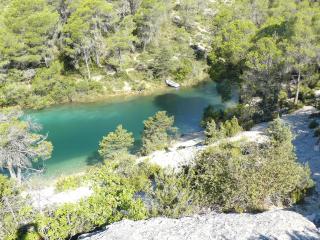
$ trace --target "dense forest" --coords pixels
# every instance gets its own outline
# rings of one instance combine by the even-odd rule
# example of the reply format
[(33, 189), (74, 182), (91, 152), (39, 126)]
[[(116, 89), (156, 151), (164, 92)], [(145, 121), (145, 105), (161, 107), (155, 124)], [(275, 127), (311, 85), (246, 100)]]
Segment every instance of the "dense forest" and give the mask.
[(262, 120), (271, 119), (274, 112), (280, 112), (299, 107), (299, 102), (305, 103), (310, 102), (315, 103), (314, 89), (319, 88), (320, 82), (320, 9), (318, 1), (236, 1), (232, 4), (221, 5), (212, 22), (213, 35), (211, 44), (212, 48), (208, 60), (210, 67), (210, 75), (213, 80), (221, 83), (220, 88), (226, 97), (230, 94), (230, 85), (237, 83), (240, 87), (240, 100), (242, 104), (239, 108), (247, 106), (247, 109), (239, 109), (240, 111), (249, 113), (246, 120), (258, 119)]
[[(79, 1), (47, 0), (13, 0), (0, 2), (3, 9), (0, 15), (0, 106), (18, 105), (29, 108), (40, 108), (53, 104), (91, 99), (103, 96), (136, 92), (148, 92), (163, 85), (163, 79), (172, 79), (185, 85), (193, 84), (208, 79), (208, 73), (212, 79), (220, 83), (218, 87), (224, 98), (229, 98), (231, 86), (237, 85), (241, 87), (241, 102), (247, 103), (257, 96), (262, 98), (261, 106), (267, 114), (282, 107), (287, 107), (312, 97), (311, 88), (319, 87), (319, 54), (320, 10), (318, 1), (214, 1), (192, 0), (170, 1), (148, 0), (123, 0), (119, 1), (89, 0)], [(294, 97), (293, 103), (286, 100)]]
[[(0, 167), (6, 170), (11, 178), (0, 174), (0, 239), (61, 240), (74, 238), (81, 233), (95, 230), (123, 219), (139, 220), (157, 216), (178, 217), (210, 211), (223, 212), (259, 212), (274, 207), (286, 207), (301, 201), (314, 186), (309, 167), (299, 163), (292, 142), (294, 137), (290, 128), (277, 117), (307, 104), (320, 107), (315, 91), (320, 89), (320, 2), (315, 0), (237, 0), (231, 1), (177, 0), (0, 0), (0, 110)], [(100, 162), (81, 175), (74, 175), (59, 179), (55, 183), (55, 191), (60, 192), (84, 186), (90, 187), (92, 195), (77, 202), (42, 208), (34, 206), (26, 193), (29, 186), (23, 174), (29, 171), (33, 163), (49, 159), (54, 147), (45, 135), (40, 134), (40, 127), (31, 119), (23, 118), (22, 108), (42, 108), (59, 103), (94, 100), (98, 98), (117, 94), (148, 93), (164, 85), (164, 79), (171, 79), (185, 86), (212, 79), (217, 83), (217, 88), (223, 99), (229, 99), (233, 88), (239, 91), (239, 104), (232, 109), (218, 110), (211, 106), (205, 108), (201, 125), (204, 130), (203, 150), (187, 165), (179, 171), (163, 168), (140, 158), (158, 150), (167, 150), (177, 135), (174, 118), (164, 111), (158, 112), (144, 121), (140, 151), (133, 153), (134, 141), (133, 134), (120, 125), (103, 137), (97, 147)], [(261, 121), (271, 121), (264, 134), (268, 140), (263, 142), (228, 141), (240, 132)], [(315, 136), (320, 137), (319, 123), (314, 118), (309, 127), (315, 129)]]
[(207, 74), (206, 54), (210, 47), (211, 37), (210, 27), (212, 18), (215, 12), (213, 3), (202, 1), (184, 1), (180, 2), (151, 0), (146, 1), (136, 0), (107, 1), (103, 0), (68, 1), (58, 0), (49, 1), (43, 0), (14, 0), (10, 1), (1, 1), (0, 28), (0, 65), (1, 75), (0, 106), (19, 105), (24, 107), (39, 108), (53, 104), (111, 95), (123, 92), (138, 92), (151, 90), (163, 85), (163, 80), (169, 78), (186, 85), (193, 84), (206, 78)]

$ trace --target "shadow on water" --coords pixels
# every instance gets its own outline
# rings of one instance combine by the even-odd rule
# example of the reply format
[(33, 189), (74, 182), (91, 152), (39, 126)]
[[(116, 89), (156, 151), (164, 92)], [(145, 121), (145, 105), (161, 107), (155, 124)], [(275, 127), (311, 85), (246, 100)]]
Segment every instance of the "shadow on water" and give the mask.
[(184, 130), (193, 128), (198, 125), (200, 130), (200, 123), (202, 115), (204, 110), (209, 104), (213, 105), (215, 109), (224, 109), (224, 105), (221, 103), (217, 103), (213, 102), (208, 104), (208, 100), (206, 97), (196, 96), (186, 97), (182, 96), (172, 93), (168, 93), (155, 97), (154, 104), (160, 109), (166, 111), (170, 115), (175, 115), (175, 123), (180, 129), (181, 125)]
[(93, 153), (86, 158), (86, 164), (89, 166), (91, 166), (99, 164), (99, 163), (103, 163), (103, 160), (99, 154), (98, 151), (94, 151)]
[[(142, 145), (142, 139), (135, 139), (134, 144), (131, 151), (132, 154), (138, 154)], [(142, 136), (142, 133), (141, 134)]]

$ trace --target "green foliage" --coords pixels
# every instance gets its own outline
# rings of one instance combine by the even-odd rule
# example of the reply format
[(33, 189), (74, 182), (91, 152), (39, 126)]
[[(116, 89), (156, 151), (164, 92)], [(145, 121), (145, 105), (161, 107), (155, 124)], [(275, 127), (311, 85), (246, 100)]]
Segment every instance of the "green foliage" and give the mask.
[(229, 144), (216, 147), (212, 147), (206, 150), (199, 155), (190, 171), (191, 186), (197, 194), (197, 198), (202, 206), (221, 209), (225, 211), (234, 211), (238, 212), (263, 210), (267, 208), (269, 204), (280, 205), (286, 202), (294, 202), (298, 199), (292, 199), (291, 194), (302, 191), (313, 186), (310, 176), (310, 171), (298, 164), (291, 149), (285, 149), (284, 146), (260, 146), (255, 144), (245, 145), (232, 145)]
[(27, 200), (20, 195), (20, 189), (16, 186), (15, 182), (0, 174), (0, 238), (6, 240), (12, 240), (17, 239), (17, 236), (19, 236), (19, 232), (17, 232), (18, 228), (22, 225), (33, 220), (34, 211)]
[(289, 126), (286, 124), (278, 117), (275, 120), (270, 123), (266, 131), (266, 132), (269, 137), (272, 144), (279, 145), (285, 145), (289, 147), (289, 145), (292, 151), (293, 147), (291, 142), (293, 138), (293, 136)]
[(151, 214), (155, 216), (164, 216), (176, 218), (188, 215), (194, 214), (197, 210), (197, 206), (194, 200), (194, 194), (189, 185), (189, 180), (182, 174), (177, 174), (172, 171), (160, 171), (155, 177), (155, 191), (151, 192), (151, 196), (153, 200), (152, 205)]
[[(201, 125), (205, 127), (205, 133), (207, 145), (215, 141), (220, 138), (231, 137), (242, 131), (243, 129), (239, 124), (238, 120), (233, 114), (240, 113), (237, 111), (241, 110), (240, 106), (235, 109), (230, 109), (225, 111), (221, 110), (216, 111), (213, 107), (209, 105), (204, 111), (202, 120)], [(231, 118), (229, 115), (233, 115)]]
[(75, 176), (71, 176), (63, 177), (59, 178), (55, 184), (55, 190), (58, 192), (62, 192), (64, 191), (78, 189), (76, 188), (80, 187), (83, 182), (83, 176), (73, 175)]
[[(40, 109), (54, 104), (89, 100), (112, 94), (127, 94), (128, 90), (124, 84), (129, 85), (134, 92), (148, 91), (164, 83), (152, 81), (162, 79), (171, 78), (184, 84), (194, 84), (206, 77), (206, 62), (202, 59), (198, 59), (190, 45), (190, 36), (196, 40), (195, 29), (186, 30), (175, 25), (169, 18), (173, 11), (173, 3), (169, 1), (163, 2), (158, 0), (138, 1), (113, 1), (95, 0), (73, 1), (48, 1), (40, 0), (34, 1), (25, 0), (21, 1), (5, 1), (0, 3), (3, 10), (0, 14), (0, 106), (11, 106), (18, 105), (22, 107)], [(191, 4), (194, 14), (201, 16), (199, 20), (203, 19), (203, 10), (210, 5)], [(184, 8), (176, 14), (188, 15)], [(209, 28), (210, 22), (202, 22)], [(192, 25), (189, 18), (188, 27)]]
[(53, 30), (58, 21), (58, 14), (45, 0), (12, 0), (4, 10), (2, 26), (3, 26), (2, 32), (0, 35), (0, 51), (4, 58), (12, 64), (18, 66), (40, 65), (42, 61), (46, 61), (52, 57), (50, 49), (49, 41), (52, 37)]
[(243, 130), (241, 126), (240, 126), (236, 117), (235, 116), (230, 120), (228, 120), (221, 124), (220, 129), (224, 136), (229, 137), (235, 136), (235, 135)]
[(109, 133), (108, 135), (103, 138), (99, 145), (99, 152), (100, 156), (104, 159), (109, 159), (116, 158), (116, 156), (125, 153), (129, 154), (129, 150), (133, 145), (134, 141), (133, 134), (129, 132), (120, 125), (119, 125), (114, 132)]
[(43, 214), (39, 214), (37, 218), (37, 223), (39, 227), (39, 232), (48, 239), (64, 239), (86, 231), (90, 231), (97, 227), (98, 227), (118, 221), (124, 218), (136, 220), (145, 218), (147, 213), (143, 203), (140, 199), (134, 199), (134, 192), (131, 186), (127, 180), (114, 173), (112, 168), (107, 165), (104, 165), (91, 170), (89, 178), (92, 184), (94, 193), (89, 197), (80, 201), (79, 203), (65, 204), (54, 210), (50, 210)]
[(0, 112), (0, 167), (9, 170), (10, 176), (20, 182), (22, 178), (22, 171), (28, 168), (32, 167), (32, 162), (36, 162), (40, 160), (45, 160), (50, 159), (53, 148), (51, 142), (47, 141), (45, 136), (37, 133), (40, 129), (40, 126), (30, 120), (21, 120), (23, 113), (19, 108), (3, 108)]
[(137, 35), (140, 39), (143, 50), (145, 50), (146, 46), (159, 34), (160, 27), (165, 19), (166, 15), (166, 7), (164, 2), (155, 0), (145, 0), (141, 2), (141, 6), (138, 10), (134, 18), (137, 25), (137, 30), (136, 28)]
[(309, 126), (307, 126), (311, 129), (314, 129), (318, 127), (319, 125), (319, 124), (316, 120), (312, 120), (309, 124)]
[(300, 93), (299, 98), (302, 102), (307, 104), (310, 103), (314, 102), (315, 98), (315, 95), (313, 90), (307, 86), (301, 86), (300, 89)]
[[(214, 17), (213, 23), (214, 35), (212, 42), (212, 50), (209, 54), (210, 75), (213, 80), (223, 83), (223, 87), (217, 89), (223, 93), (227, 93), (234, 84), (240, 86), (240, 98), (242, 103), (251, 106), (253, 97), (260, 97), (262, 101), (254, 106), (256, 115), (261, 115), (260, 121), (267, 120), (275, 112), (279, 112), (279, 107), (289, 112), (298, 103), (298, 99), (307, 104), (315, 102), (312, 91), (309, 87), (314, 88), (319, 79), (316, 55), (319, 48), (319, 30), (318, 26), (319, 2), (295, 1), (234, 1), (230, 4), (218, 3), (218, 12)], [(287, 99), (294, 98), (293, 104)]]
[(183, 59), (174, 71), (173, 69), (174, 80), (178, 82), (183, 82), (191, 73), (193, 69), (192, 68), (192, 62), (189, 60), (184, 59), (184, 61)]
[(207, 123), (206, 127), (204, 131), (205, 137), (205, 142), (206, 144), (210, 144), (215, 142), (221, 138), (224, 137), (222, 133), (216, 125), (215, 121), (213, 119), (208, 122)]
[(174, 117), (169, 117), (165, 111), (159, 111), (153, 116), (144, 121), (144, 129), (142, 137), (142, 144), (141, 153), (145, 155), (157, 150), (161, 150), (168, 146), (171, 139), (178, 130), (173, 126), (174, 122)]
[(206, 127), (207, 122), (209, 122), (212, 120), (213, 120), (218, 124), (219, 124), (223, 121), (224, 121), (226, 117), (225, 112), (225, 111), (220, 109), (216, 110), (212, 105), (208, 105), (204, 110), (202, 118), (201, 125), (203, 128)]
[(102, 0), (86, 0), (78, 2), (72, 2), (69, 7), (73, 10), (67, 22), (63, 28), (65, 46), (64, 51), (67, 56), (75, 60), (75, 64), (79, 61), (79, 57), (82, 59), (86, 66), (88, 80), (91, 79), (91, 72), (89, 64), (93, 59), (99, 66), (100, 62), (100, 58), (105, 54), (103, 51), (105, 47), (103, 36), (104, 35), (108, 25), (113, 20), (112, 11), (113, 6), (109, 3)]

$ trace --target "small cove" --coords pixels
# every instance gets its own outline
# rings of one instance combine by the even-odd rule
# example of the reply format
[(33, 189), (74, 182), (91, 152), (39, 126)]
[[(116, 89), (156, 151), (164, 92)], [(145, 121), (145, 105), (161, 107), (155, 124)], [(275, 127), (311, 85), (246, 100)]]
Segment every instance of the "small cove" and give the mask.
[(158, 111), (162, 110), (166, 111), (175, 117), (175, 124), (179, 129), (180, 133), (188, 133), (201, 130), (199, 124), (204, 108), (210, 104), (218, 108), (230, 107), (236, 103), (236, 96), (232, 100), (222, 103), (221, 96), (217, 93), (215, 83), (209, 82), (192, 88), (184, 88), (177, 90), (172, 89), (166, 92), (147, 96), (136, 96), (116, 98), (111, 100), (100, 102), (84, 104), (71, 104), (58, 106), (38, 111), (32, 111), (27, 113), (31, 118), (42, 125), (42, 134), (48, 134), (48, 139), (53, 143), (54, 149), (51, 159), (44, 162), (46, 170), (44, 176), (48, 179), (63, 175), (75, 173), (84, 170), (89, 166), (97, 163), (97, 150), (99, 142), (103, 136), (114, 130), (117, 125), (121, 124), (129, 131), (133, 132), (136, 142), (136, 146), (139, 145), (143, 128), (143, 121)]

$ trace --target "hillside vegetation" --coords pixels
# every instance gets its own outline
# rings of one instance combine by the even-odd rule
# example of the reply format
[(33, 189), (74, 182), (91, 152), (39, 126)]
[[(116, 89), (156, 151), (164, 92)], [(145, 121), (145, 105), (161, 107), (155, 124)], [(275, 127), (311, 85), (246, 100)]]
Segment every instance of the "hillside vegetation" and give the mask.
[(207, 78), (207, 68), (206, 57), (211, 41), (211, 20), (215, 12), (215, 4), (205, 1), (198, 0), (177, 2), (170, 0), (116, 0), (76, 0), (72, 1), (56, 0), (10, 0), (0, 2), (1, 9), (0, 22), (0, 106), (19, 105), (30, 108), (40, 108), (53, 104), (83, 100), (122, 93), (149, 91), (163, 85), (163, 80), (168, 78), (186, 85), (190, 85)]
[[(310, 0), (236, 0), (232, 1), (182, 0), (0, 0), (0, 114), (0, 167), (9, 173), (10, 178), (0, 174), (0, 239), (56, 240), (71, 239), (82, 233), (96, 230), (123, 219), (140, 220), (158, 216), (179, 217), (210, 211), (225, 212), (259, 212), (275, 207), (289, 207), (301, 201), (314, 187), (309, 166), (298, 163), (291, 128), (277, 116), (306, 104), (320, 106), (316, 93), (320, 86), (320, 1)], [(85, 185), (93, 193), (79, 201), (40, 209), (34, 206), (30, 197), (23, 194), (28, 186), (25, 174), (34, 171), (41, 173), (41, 169), (32, 169), (33, 163), (49, 159), (54, 148), (45, 135), (40, 134), (40, 127), (30, 119), (24, 118), (21, 108), (41, 108), (54, 104), (77, 101), (85, 101), (99, 97), (136, 92), (149, 92), (162, 86), (164, 80), (170, 78), (185, 85), (194, 84), (209, 77), (217, 83), (218, 89), (224, 99), (228, 99), (234, 86), (239, 89), (240, 103), (234, 108), (223, 111), (210, 106), (206, 108), (200, 125), (204, 128), (205, 142), (200, 144), (203, 149), (190, 163), (178, 169), (164, 169), (147, 161), (139, 161), (139, 155), (148, 156), (155, 151), (167, 151), (177, 135), (173, 117), (161, 110), (143, 122), (142, 145), (138, 152), (133, 152), (134, 144), (133, 134), (119, 124), (113, 132), (106, 133), (99, 144), (99, 163), (82, 175), (59, 179), (55, 186), (58, 193)], [(232, 137), (256, 123), (270, 120), (264, 142), (229, 141)], [(319, 113), (313, 112), (310, 126), (316, 137), (320, 137)], [(307, 151), (304, 146), (296, 152)]]
[(315, 89), (320, 89), (320, 10), (319, 1), (308, 1), (278, 0), (274, 1), (260, 0), (252, 1), (233, 1), (229, 4), (220, 4), (212, 21), (212, 49), (209, 55), (210, 75), (213, 80), (220, 83), (219, 90), (226, 99), (231, 93), (231, 86), (235, 84), (240, 86), (240, 105), (238, 109), (243, 115), (242, 122), (269, 120), (273, 118), (275, 111), (279, 113), (299, 107), (300, 103), (315, 104)]

